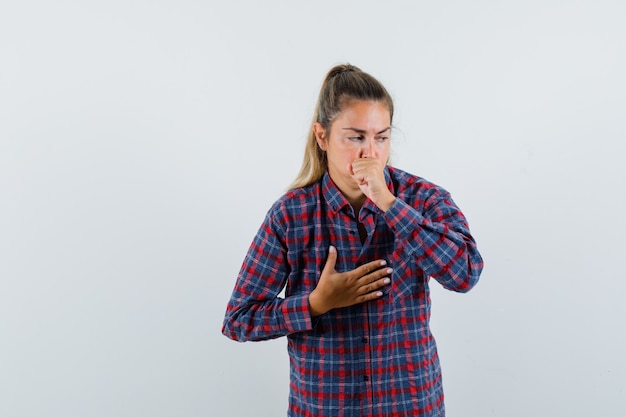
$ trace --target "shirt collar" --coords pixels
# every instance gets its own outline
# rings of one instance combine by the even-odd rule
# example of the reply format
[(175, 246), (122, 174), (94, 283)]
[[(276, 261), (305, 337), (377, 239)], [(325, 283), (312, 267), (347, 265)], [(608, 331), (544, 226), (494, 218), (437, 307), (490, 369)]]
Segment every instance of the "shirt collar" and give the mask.
[[(322, 177), (322, 192), (329, 206), (333, 213), (336, 213), (345, 207), (351, 205), (330, 177), (327, 170)], [(388, 187), (394, 193), (394, 189), (388, 166), (385, 166), (384, 171), (385, 180)], [(380, 209), (373, 204), (368, 198), (363, 207), (375, 212), (380, 211)]]
[(323, 195), (327, 202), (332, 212), (336, 213), (344, 207), (349, 205), (349, 203), (330, 177), (327, 170), (323, 175), (322, 182), (322, 191)]

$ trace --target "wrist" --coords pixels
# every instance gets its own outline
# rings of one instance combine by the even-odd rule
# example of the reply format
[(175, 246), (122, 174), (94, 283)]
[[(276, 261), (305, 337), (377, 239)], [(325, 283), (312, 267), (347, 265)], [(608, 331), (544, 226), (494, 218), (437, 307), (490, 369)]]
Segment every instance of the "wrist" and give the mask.
[(376, 203), (377, 206), (384, 212), (388, 211), (396, 200), (396, 197), (390, 192), (388, 192), (388, 193), (380, 198)]
[(311, 317), (315, 317), (324, 314), (332, 308), (327, 307), (323, 301), (322, 298), (317, 289), (314, 289), (309, 295), (308, 300)]

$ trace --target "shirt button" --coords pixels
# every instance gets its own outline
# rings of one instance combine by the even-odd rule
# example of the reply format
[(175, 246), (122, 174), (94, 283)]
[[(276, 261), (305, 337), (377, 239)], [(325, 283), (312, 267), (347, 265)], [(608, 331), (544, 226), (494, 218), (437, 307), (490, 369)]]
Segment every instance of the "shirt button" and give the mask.
[(368, 375), (364, 375), (363, 377), (364, 381), (369, 381), (369, 376)]
[(362, 340), (363, 343), (368, 343), (368, 339), (367, 337), (363, 337)]

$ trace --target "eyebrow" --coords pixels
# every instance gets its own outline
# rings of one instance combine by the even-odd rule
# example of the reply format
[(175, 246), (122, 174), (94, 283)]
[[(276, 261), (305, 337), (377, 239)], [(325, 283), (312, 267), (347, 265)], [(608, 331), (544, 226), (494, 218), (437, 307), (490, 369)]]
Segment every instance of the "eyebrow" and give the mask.
[[(364, 134), (367, 132), (364, 130), (351, 127), (346, 127), (348, 128), (342, 128), (342, 130), (350, 130), (355, 132), (357, 133)], [(391, 126), (388, 127), (376, 133), (377, 135), (380, 134), (384, 133), (390, 130), (391, 128)]]

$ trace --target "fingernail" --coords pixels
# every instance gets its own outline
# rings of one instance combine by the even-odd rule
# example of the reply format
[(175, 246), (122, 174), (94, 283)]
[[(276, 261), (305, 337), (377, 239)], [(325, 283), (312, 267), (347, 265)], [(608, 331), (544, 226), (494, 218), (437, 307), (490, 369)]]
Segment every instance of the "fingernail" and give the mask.
[(382, 260), (380, 264), (382, 265), (380, 266), (384, 266), (388, 264), (387, 263), (385, 260)]
[(329, 251), (330, 253), (334, 253), (335, 252), (335, 248), (334, 246), (330, 246)]
[(383, 293), (382, 292), (378, 292), (375, 294), (379, 297), (383, 295)]
[(391, 274), (393, 271), (393, 269), (391, 268), (389, 268), (385, 271), (389, 274)]
[(385, 284), (388, 284), (392, 281), (388, 278), (386, 278), (384, 281)]

